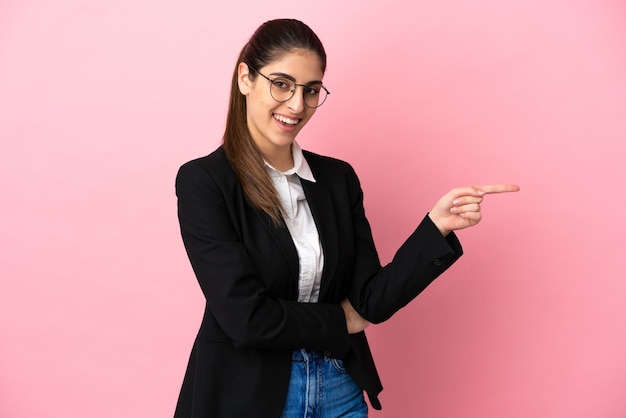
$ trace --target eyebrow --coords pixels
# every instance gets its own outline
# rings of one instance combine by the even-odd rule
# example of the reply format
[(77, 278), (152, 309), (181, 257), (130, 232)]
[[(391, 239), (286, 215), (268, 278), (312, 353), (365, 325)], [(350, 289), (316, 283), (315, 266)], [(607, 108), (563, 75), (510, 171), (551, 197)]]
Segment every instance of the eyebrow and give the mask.
[[(296, 83), (296, 79), (290, 75), (285, 73), (277, 72), (276, 72), (269, 74), (274, 76), (286, 78)], [(323, 84), (321, 80), (315, 80), (303, 84), (307, 86), (311, 85), (318, 84)]]

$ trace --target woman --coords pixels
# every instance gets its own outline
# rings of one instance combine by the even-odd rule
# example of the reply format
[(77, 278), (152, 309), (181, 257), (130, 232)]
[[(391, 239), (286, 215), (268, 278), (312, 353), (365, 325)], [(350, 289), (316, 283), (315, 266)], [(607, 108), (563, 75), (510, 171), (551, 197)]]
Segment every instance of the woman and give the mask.
[(461, 245), (452, 231), (479, 223), (483, 194), (518, 190), (516, 185), (498, 185), (458, 188), (443, 196), (403, 245), (389, 265), (381, 267), (363, 207), (363, 196), (357, 176), (348, 163), (302, 150), (294, 139), (329, 94), (322, 82), (327, 58), (321, 42), (308, 26), (296, 20), (281, 18), (261, 25), (240, 53), (232, 80), (230, 103), (223, 145), (207, 156), (182, 165), (176, 183), (181, 231), (187, 253), (206, 299), (206, 311), (192, 351), (176, 409), (175, 417), (309, 417), (367, 417), (367, 408), (362, 391), (368, 394), (371, 406), (381, 409), (377, 396), (382, 388), (363, 330), (371, 323), (383, 322), (408, 303), (462, 255)]

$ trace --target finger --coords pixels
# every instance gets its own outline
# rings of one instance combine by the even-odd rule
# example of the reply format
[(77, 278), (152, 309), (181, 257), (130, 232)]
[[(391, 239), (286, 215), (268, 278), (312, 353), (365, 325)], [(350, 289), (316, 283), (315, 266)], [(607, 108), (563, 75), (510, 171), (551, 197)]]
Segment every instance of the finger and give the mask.
[(479, 204), (477, 203), (470, 203), (472, 204), (468, 204), (457, 206), (453, 206), (450, 210), (451, 213), (459, 214), (473, 212), (480, 212), (481, 208)]
[(453, 189), (449, 192), (448, 196), (455, 200), (460, 198), (469, 197), (467, 196), (479, 197), (484, 196), (482, 195), (487, 194), (477, 186), (469, 186), (465, 187), (461, 187)]
[(490, 185), (477, 186), (477, 189), (487, 194), (505, 193), (512, 192), (516, 192), (520, 190), (520, 186), (513, 184), (494, 184)]
[(480, 212), (463, 212), (465, 213), (461, 213), (457, 216), (459, 216), (466, 219), (471, 221), (475, 224), (481, 221), (482, 217), (482, 213)]
[(469, 196), (465, 195), (460, 197), (455, 198), (452, 202), (452, 204), (456, 206), (473, 203), (480, 203), (484, 200), (482, 196)]

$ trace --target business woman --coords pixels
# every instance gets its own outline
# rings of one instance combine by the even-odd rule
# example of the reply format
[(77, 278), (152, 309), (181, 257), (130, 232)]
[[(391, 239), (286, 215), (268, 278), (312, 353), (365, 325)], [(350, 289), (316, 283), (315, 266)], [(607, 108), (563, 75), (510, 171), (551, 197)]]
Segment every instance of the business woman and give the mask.
[(272, 418), (287, 417), (368, 417), (364, 391), (375, 409), (381, 408), (377, 395), (383, 389), (363, 330), (372, 323), (383, 322), (408, 303), (461, 256), (462, 248), (453, 231), (474, 225), (481, 220), (480, 205), (485, 194), (518, 190), (515, 185), (493, 185), (453, 189), (439, 200), (397, 252), (391, 263), (381, 267), (363, 205), (363, 195), (357, 175), (348, 163), (301, 149), (295, 137), (329, 96), (323, 81), (327, 58), (320, 40), (306, 24), (292, 19), (278, 19), (262, 24), (241, 51), (234, 71), (223, 145), (207, 156), (186, 163), (180, 168), (176, 181), (179, 220), (185, 248), (207, 302), (203, 320), (194, 343), (174, 416), (223, 418), (252, 417)]

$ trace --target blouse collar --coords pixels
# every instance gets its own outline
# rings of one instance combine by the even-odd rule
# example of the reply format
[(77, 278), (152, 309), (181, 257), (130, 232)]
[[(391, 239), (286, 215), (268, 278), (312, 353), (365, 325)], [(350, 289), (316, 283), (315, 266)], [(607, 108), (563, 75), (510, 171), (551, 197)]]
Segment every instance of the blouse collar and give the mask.
[(308, 164), (306, 160), (303, 155), (302, 149), (298, 143), (295, 140), (292, 144), (291, 148), (294, 165), (291, 169), (283, 172), (278, 171), (273, 167), (266, 161), (265, 162), (266, 166), (276, 173), (280, 173), (286, 176), (290, 175), (295, 174), (302, 179), (312, 182), (316, 181)]

